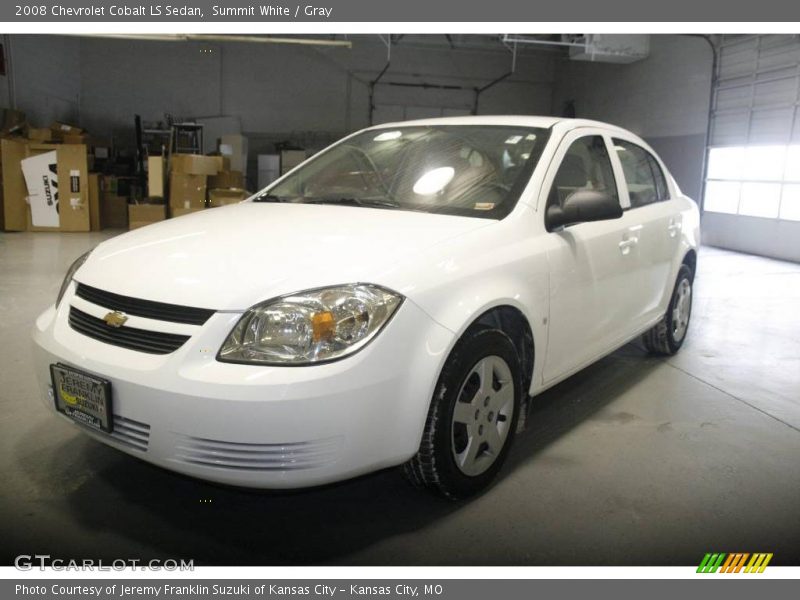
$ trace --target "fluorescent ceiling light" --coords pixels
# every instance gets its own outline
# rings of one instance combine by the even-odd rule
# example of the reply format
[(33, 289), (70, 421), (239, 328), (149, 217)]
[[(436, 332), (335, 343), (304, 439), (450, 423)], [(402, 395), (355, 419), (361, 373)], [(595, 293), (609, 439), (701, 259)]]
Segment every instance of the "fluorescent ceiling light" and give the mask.
[(373, 141), (386, 141), (396, 139), (402, 136), (402, 132), (396, 130), (394, 131), (388, 131), (380, 134), (375, 137)]
[(280, 44), (308, 45), (319, 46), (328, 46), (352, 48), (352, 42), (348, 40), (336, 40), (312, 38), (278, 37), (214, 34), (158, 34), (154, 35), (142, 34), (79, 34), (80, 37), (92, 37), (114, 39), (122, 39), (148, 41), (184, 42), (188, 41), (201, 42), (222, 42), (245, 43)]
[(453, 179), (455, 172), (454, 168), (450, 167), (441, 167), (429, 171), (420, 177), (413, 187), (414, 193), (420, 195), (432, 195), (441, 191)]

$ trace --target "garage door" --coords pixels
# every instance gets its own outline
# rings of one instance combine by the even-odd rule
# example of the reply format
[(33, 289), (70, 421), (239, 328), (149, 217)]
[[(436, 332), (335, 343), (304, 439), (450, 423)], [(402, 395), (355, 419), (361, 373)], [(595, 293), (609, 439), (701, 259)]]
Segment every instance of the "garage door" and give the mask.
[(800, 38), (792, 35), (755, 35), (751, 36), (723, 36), (719, 46), (716, 83), (713, 97), (704, 202), (704, 240), (708, 244), (800, 261), (800, 119), (797, 113), (800, 100)]
[(465, 116), (471, 114), (468, 109), (457, 108), (421, 106), (409, 106), (398, 104), (376, 104), (372, 122), (377, 125), (382, 123), (395, 122), (418, 119), (457, 116)]

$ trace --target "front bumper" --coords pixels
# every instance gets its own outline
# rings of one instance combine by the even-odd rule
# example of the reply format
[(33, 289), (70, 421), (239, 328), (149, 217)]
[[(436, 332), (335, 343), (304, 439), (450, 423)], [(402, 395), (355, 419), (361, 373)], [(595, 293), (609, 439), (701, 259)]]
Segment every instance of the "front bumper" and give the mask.
[(55, 412), (48, 365), (60, 362), (111, 381), (115, 430), (110, 434), (94, 431), (58, 415), (101, 442), (156, 465), (202, 479), (228, 484), (266, 488), (293, 488), (324, 484), (405, 462), (417, 451), (435, 382), (454, 336), (407, 299), (377, 338), (355, 355), (332, 363), (310, 366), (272, 367), (229, 364), (215, 361), (216, 352), (242, 313), (215, 313), (179, 350), (167, 355), (150, 355), (106, 344), (78, 333), (68, 325), (68, 310), (74, 294), (70, 289), (58, 309), (51, 307), (37, 319), (34, 329), (36, 370), (46, 407)]

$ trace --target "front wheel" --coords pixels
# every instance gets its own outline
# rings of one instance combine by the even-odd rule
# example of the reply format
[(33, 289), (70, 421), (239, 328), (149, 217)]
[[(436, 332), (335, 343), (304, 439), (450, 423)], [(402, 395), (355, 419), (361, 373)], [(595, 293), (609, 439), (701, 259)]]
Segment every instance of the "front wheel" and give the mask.
[(488, 486), (500, 470), (513, 440), (520, 411), (521, 383), (521, 371), (517, 354), (511, 339), (502, 330), (482, 329), (465, 334), (448, 358), (438, 382), (430, 407), (419, 451), (403, 468), (406, 477), (414, 484), (432, 489), (447, 497), (455, 499), (466, 497), (476, 493)]
[(643, 335), (643, 342), (650, 353), (665, 355), (673, 355), (680, 349), (685, 339), (689, 324), (692, 306), (693, 276), (691, 269), (685, 264), (681, 266), (666, 314), (663, 319), (650, 330)]

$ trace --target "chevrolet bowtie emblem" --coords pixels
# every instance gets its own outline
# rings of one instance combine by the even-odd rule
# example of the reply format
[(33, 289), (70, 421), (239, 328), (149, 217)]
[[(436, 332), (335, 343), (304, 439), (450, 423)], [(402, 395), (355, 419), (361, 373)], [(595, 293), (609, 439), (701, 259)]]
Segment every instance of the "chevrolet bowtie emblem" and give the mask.
[(122, 327), (128, 319), (128, 316), (123, 313), (119, 311), (112, 311), (105, 315), (103, 318), (107, 325), (116, 328)]

